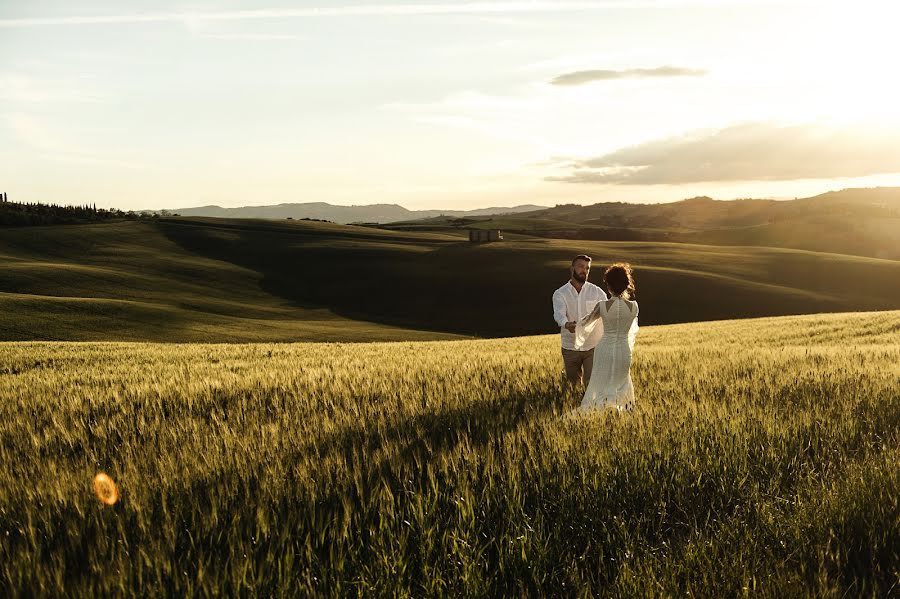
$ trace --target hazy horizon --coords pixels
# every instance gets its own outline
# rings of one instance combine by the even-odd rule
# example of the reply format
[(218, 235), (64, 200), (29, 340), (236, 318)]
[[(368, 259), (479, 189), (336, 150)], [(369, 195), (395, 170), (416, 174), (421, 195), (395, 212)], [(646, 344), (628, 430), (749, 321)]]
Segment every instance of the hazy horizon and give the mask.
[[(177, 209), (191, 209), (215, 206), (221, 208), (247, 208), (284, 205), (325, 203), (337, 207), (363, 207), (377, 205), (395, 205), (412, 211), (429, 210), (481, 210), (493, 208), (511, 208), (519, 206), (528, 205), (550, 208), (558, 204), (542, 204), (535, 202), (521, 202), (517, 204), (499, 205), (478, 205), (465, 208), (457, 208), (442, 206), (419, 208), (412, 208), (401, 203), (395, 202), (351, 203), (340, 204), (328, 202), (308, 201), (298, 201), (295, 202), (261, 203), (233, 205), (226, 206), (214, 203), (178, 206), (177, 208), (139, 208), (134, 211), (170, 210)], [(665, 199), (649, 202), (632, 202), (630, 203), (659, 204), (675, 203), (702, 197), (708, 197), (715, 201), (765, 200), (778, 201), (791, 201), (799, 197), (769, 197), (747, 198), (742, 197), (726, 198), (719, 198), (708, 196), (692, 196), (683, 198)], [(593, 202), (572, 202), (576, 204), (587, 205), (599, 203), (616, 203), (625, 201), (609, 198)], [(847, 188), (826, 190), (824, 193), (842, 191)]]
[(119, 3), (97, 0), (76, 9), (59, 0), (0, 5), (0, 187), (13, 201), (96, 205), (131, 210), (253, 206), (317, 202), (341, 205), (396, 204), (415, 210), (622, 202), (663, 203), (695, 197), (789, 199), (854, 187), (900, 186), (900, 86), (892, 76), (891, 57), (900, 54), (900, 40), (892, 33), (900, 8), (872, 0), (859, 3), (751, 0), (421, 2), (354, 0), (339, 5), (233, 1), (224, 8), (210, 0)]

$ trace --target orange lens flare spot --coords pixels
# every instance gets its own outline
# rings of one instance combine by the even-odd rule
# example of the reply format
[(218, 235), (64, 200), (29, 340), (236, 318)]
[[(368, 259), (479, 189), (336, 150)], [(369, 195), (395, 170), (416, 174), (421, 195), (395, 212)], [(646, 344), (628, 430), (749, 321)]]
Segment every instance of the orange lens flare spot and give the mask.
[(119, 494), (115, 482), (106, 474), (101, 472), (96, 475), (93, 480), (93, 488), (99, 500), (108, 505), (113, 505), (119, 500)]

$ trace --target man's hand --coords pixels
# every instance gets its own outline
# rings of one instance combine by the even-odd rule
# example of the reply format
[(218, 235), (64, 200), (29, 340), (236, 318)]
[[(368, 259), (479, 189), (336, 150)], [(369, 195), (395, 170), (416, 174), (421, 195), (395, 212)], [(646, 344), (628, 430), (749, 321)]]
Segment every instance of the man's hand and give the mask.
[(565, 324), (565, 328), (571, 333), (575, 333), (576, 327), (576, 321), (570, 321)]

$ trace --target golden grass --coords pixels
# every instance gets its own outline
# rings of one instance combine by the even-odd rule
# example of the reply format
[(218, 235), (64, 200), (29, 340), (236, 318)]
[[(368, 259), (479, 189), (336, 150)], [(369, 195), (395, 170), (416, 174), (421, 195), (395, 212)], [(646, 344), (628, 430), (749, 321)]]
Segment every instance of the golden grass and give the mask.
[[(340, 344), (168, 345), (135, 343), (0, 343), (0, 589), (6, 594), (103, 594), (416, 595), (490, 595), (733, 596), (754, 590), (761, 595), (886, 595), (900, 589), (900, 311), (646, 327), (640, 332), (633, 371), (639, 406), (629, 415), (603, 414), (571, 421), (562, 417), (580, 398), (563, 384), (556, 336), (471, 341)], [(113, 478), (122, 496), (111, 508), (96, 501), (91, 482), (99, 470)]]

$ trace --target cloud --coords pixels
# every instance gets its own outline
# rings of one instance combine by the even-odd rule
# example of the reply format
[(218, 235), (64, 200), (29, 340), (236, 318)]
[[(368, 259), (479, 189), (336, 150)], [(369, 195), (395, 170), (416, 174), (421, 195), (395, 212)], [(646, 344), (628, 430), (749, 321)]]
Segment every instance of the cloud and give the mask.
[(303, 36), (287, 34), (245, 33), (221, 33), (219, 34), (197, 34), (197, 37), (203, 39), (228, 40), (233, 41), (267, 41), (290, 40), (297, 40), (304, 39)]
[(531, 12), (565, 12), (626, 6), (628, 2), (616, 1), (539, 1), (432, 3), (336, 6), (313, 8), (287, 9), (269, 9), (193, 12), (167, 12), (113, 15), (76, 16), (0, 19), (0, 27), (26, 27), (31, 26), (138, 23), (176, 21), (264, 19), (315, 17), (392, 16), (483, 14), (497, 14)]
[(900, 130), (869, 125), (834, 125), (812, 124), (782, 125), (770, 123), (744, 123), (716, 131), (702, 131), (678, 137), (657, 140), (621, 149), (598, 157), (573, 159), (571, 174), (546, 180), (580, 183), (631, 185), (678, 184), (720, 181), (773, 181), (853, 177), (900, 172)]
[(655, 78), (668, 77), (703, 76), (707, 74), (707, 70), (683, 68), (671, 66), (663, 66), (649, 69), (639, 68), (620, 70), (583, 70), (562, 74), (549, 81), (555, 85), (579, 85), (595, 81), (629, 78)]
[[(105, 15), (9, 18), (0, 18), (0, 28), (72, 25), (94, 25), (202, 20), (230, 20), (322, 17), (399, 16), (481, 15), (498, 15), (528, 13), (558, 13), (610, 9), (641, 9), (672, 8), (688, 6), (715, 6), (718, 0), (604, 0), (584, 1), (552, 0), (507, 1), (467, 1), (452, 3), (402, 3), (375, 5), (357, 5), (316, 7), (295, 9), (265, 9), (199, 12), (165, 12)], [(731, 5), (777, 4), (777, 0), (725, 0)]]

